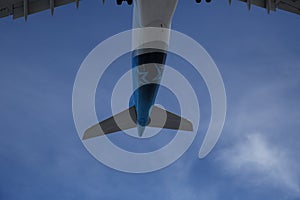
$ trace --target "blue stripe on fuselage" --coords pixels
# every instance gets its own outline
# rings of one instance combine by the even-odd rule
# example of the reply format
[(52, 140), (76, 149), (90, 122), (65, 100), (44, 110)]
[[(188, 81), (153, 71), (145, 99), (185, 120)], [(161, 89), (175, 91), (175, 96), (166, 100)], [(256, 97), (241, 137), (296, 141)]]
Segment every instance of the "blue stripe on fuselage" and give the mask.
[[(132, 63), (132, 67), (135, 74), (133, 79), (135, 87), (133, 88), (138, 88), (134, 92), (133, 96), (137, 114), (137, 123), (142, 126), (146, 126), (149, 122), (150, 110), (153, 105), (154, 105), (158, 90), (161, 77), (162, 76), (163, 66), (165, 63), (167, 54), (160, 50), (156, 51), (152, 49), (150, 52), (142, 54), (135, 56), (133, 51)], [(145, 65), (147, 64), (154, 64), (152, 65)]]

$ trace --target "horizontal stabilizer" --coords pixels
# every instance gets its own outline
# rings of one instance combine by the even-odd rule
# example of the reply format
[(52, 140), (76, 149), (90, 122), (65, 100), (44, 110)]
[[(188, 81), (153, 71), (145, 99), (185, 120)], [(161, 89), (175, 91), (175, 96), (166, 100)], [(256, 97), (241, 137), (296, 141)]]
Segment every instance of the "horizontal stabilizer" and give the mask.
[(83, 136), (83, 140), (99, 136), (103, 136), (103, 135), (124, 130), (130, 129), (136, 127), (136, 113), (135, 106), (133, 106), (128, 109), (121, 112), (101, 122), (93, 126), (86, 130)]
[[(137, 127), (136, 120), (137, 119), (135, 106), (133, 106), (128, 109), (121, 112), (93, 126), (86, 130), (83, 136), (83, 140), (100, 136), (111, 133), (129, 129)], [(193, 127), (192, 123), (188, 120), (170, 112), (156, 106), (153, 106), (150, 117), (150, 121), (147, 126), (151, 127), (162, 128), (177, 130), (193, 131)]]
[(175, 114), (165, 110), (159, 107), (155, 106), (153, 106), (152, 111), (150, 117), (150, 123), (146, 126), (153, 127), (169, 129), (178, 130), (193, 131), (193, 126), (191, 122), (190, 121)]

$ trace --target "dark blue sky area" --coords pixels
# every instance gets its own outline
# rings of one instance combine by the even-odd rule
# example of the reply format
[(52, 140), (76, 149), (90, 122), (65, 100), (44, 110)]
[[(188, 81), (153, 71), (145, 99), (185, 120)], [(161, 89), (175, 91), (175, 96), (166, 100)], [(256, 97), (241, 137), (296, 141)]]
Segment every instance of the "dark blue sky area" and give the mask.
[[(105, 166), (92, 157), (84, 147), (76, 132), (72, 115), (72, 91), (76, 73), (87, 54), (100, 42), (113, 35), (131, 28), (132, 14), (132, 6), (118, 6), (110, 1), (104, 6), (98, 1), (82, 1), (80, 7), (77, 11), (73, 5), (57, 8), (52, 18), (49, 11), (30, 16), (27, 23), (20, 19), (14, 21), (10, 18), (0, 19), (0, 92), (0, 200), (37, 199), (152, 199), (216, 200), (253, 199), (295, 200), (300, 198), (300, 159), (299, 155), (300, 101), (300, 16), (281, 11), (268, 15), (265, 9), (254, 7), (249, 13), (245, 4), (234, 0), (230, 7), (226, 1), (214, 1), (210, 4), (203, 3), (198, 5), (191, 1), (181, 0), (178, 5), (173, 22), (173, 28), (192, 37), (206, 48), (218, 66), (224, 80), (228, 101), (228, 113), (222, 136), (211, 154), (203, 160), (198, 160), (198, 152), (210, 117), (209, 106), (209, 97), (201, 80), (191, 77), (191, 81), (195, 84), (199, 81), (200, 86), (206, 93), (201, 108), (204, 112), (199, 133), (189, 150), (171, 166), (155, 172), (146, 174), (128, 174), (116, 171)], [(131, 63), (124, 61), (124, 67), (130, 69)]]

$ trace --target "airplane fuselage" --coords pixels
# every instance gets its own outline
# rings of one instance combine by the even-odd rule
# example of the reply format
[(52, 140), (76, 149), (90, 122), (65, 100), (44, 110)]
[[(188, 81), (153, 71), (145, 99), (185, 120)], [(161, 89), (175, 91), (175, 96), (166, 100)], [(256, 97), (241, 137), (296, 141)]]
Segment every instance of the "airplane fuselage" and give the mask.
[[(151, 44), (152, 43), (144, 44), (133, 51), (132, 56), (133, 80), (133, 86), (134, 90), (133, 99), (136, 110), (137, 118), (137, 124), (139, 129), (139, 136), (143, 133), (144, 128), (150, 121), (151, 109), (155, 102), (163, 72), (164, 66), (166, 61), (168, 44), (169, 44), (169, 32), (163, 29), (161, 32), (165, 41), (161, 41)], [(177, 0), (134, 0), (133, 24), (133, 28), (145, 28), (150, 27), (165, 28), (169, 29), (171, 25), (171, 21), (177, 4)], [(147, 35), (142, 31), (134, 34), (132, 39), (134, 44), (141, 44)]]
[(177, 0), (134, 0), (132, 41), (132, 61), (133, 93), (130, 99), (129, 108), (118, 113), (92, 126), (85, 131), (82, 138), (84, 140), (104, 135), (137, 127), (138, 135), (142, 136), (146, 126), (151, 127), (187, 131), (193, 131), (193, 124), (188, 120), (176, 114), (154, 105), (161, 81), (164, 68), (166, 61), (167, 53), (169, 45), (170, 31), (172, 18), (177, 5)]

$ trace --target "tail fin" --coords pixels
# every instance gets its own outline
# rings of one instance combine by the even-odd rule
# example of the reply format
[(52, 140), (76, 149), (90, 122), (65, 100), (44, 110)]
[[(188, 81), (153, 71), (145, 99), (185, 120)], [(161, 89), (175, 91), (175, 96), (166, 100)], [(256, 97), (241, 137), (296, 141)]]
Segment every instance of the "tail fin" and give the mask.
[[(128, 109), (121, 112), (91, 127), (86, 130), (83, 136), (83, 140), (100, 136), (111, 133), (129, 129), (137, 127), (136, 120), (137, 119), (135, 106), (133, 106)], [(153, 106), (150, 117), (150, 123), (146, 126), (152, 127), (163, 128), (177, 130), (193, 131), (193, 126), (190, 121), (175, 114), (165, 110), (156, 106)]]

